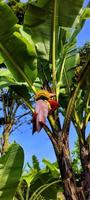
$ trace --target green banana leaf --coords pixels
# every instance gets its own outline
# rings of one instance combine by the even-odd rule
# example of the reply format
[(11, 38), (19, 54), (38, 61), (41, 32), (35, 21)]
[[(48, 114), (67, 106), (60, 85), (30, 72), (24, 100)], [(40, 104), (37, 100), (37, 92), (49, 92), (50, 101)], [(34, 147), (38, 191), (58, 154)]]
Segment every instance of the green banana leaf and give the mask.
[(56, 1), (56, 12), (54, 15), (54, 9), (55, 5), (54, 5), (53, 1), (45, 0), (41, 1), (43, 0), (35, 1), (37, 0), (31, 0), (28, 8), (26, 11), (24, 19), (24, 25), (25, 31), (27, 28), (27, 32), (30, 31), (31, 31), (32, 35), (32, 39), (34, 40), (38, 54), (39, 57), (47, 60), (51, 59), (50, 52), (51, 54), (52, 43), (53, 25), (55, 19), (56, 33), (56, 51), (57, 49), (57, 43), (60, 42), (58, 36), (59, 30), (60, 30), (59, 26), (68, 27), (70, 27), (71, 28), (73, 23), (81, 8), (83, 3), (83, 0), (75, 0), (77, 1), (69, 0), (62, 0)]
[(50, 171), (52, 175), (54, 178), (58, 178), (60, 175), (59, 169), (58, 168), (57, 163), (52, 163), (49, 161), (45, 159), (42, 160), (42, 161)]
[(20, 145), (13, 143), (15, 144), (10, 145), (10, 147), (6, 153), (0, 158), (0, 200), (12, 200), (14, 195), (15, 195), (16, 190), (22, 173), (23, 164), (24, 160), (24, 155), (23, 150)]
[(22, 83), (23, 82), (17, 82), (13, 77), (9, 70), (5, 68), (6, 69), (0, 69), (0, 89), (4, 89), (2, 88), (8, 89), (8, 88), (12, 90), (20, 99), (24, 99), (23, 100), (28, 107), (33, 111), (33, 107), (31, 105), (30, 101), (32, 97), (30, 94), (30, 88), (29, 88), (27, 83), (26, 82)]
[(80, 60), (79, 53), (76, 53), (72, 55), (67, 55), (66, 58), (64, 67), (63, 72), (63, 74), (61, 78), (61, 84), (60, 82), (61, 86), (67, 85), (66, 86), (67, 88), (66, 89), (69, 93), (69, 90), (72, 84), (72, 79), (74, 76), (75, 72), (74, 68), (80, 63)]
[[(87, 18), (90, 18), (90, 8), (88, 7), (86, 8), (81, 9), (74, 22), (72, 27), (72, 31), (68, 28), (63, 27), (60, 29), (59, 42), (60, 40), (59, 47), (59, 62), (57, 64), (57, 71), (58, 89), (58, 93), (64, 93), (65, 95), (65, 91), (70, 97), (70, 90), (71, 84), (73, 84), (73, 80), (72, 80), (75, 75), (75, 67), (79, 65), (80, 63), (80, 56), (78, 52), (77, 54), (76, 37), (77, 35), (81, 30), (82, 29)], [(71, 86), (73, 87), (73, 85)]]
[(5, 68), (1, 68), (0, 71), (0, 89), (5, 88), (7, 88), (11, 85), (16, 83), (16, 82), (9, 70)]
[[(51, 29), (50, 24), (50, 17), (47, 16), (50, 15), (50, 4), (47, 0), (48, 4), (47, 5), (45, 1), (43, 1), (43, 6), (41, 1), (38, 2), (38, 4), (35, 2), (34, 4), (32, 0), (27, 10), (26, 11), (24, 19), (24, 29), (28, 32), (30, 32), (31, 29), (32, 38), (35, 43), (38, 54), (38, 56), (44, 59), (48, 60), (49, 58), (50, 42), (50, 33)], [(37, 6), (35, 5), (37, 4)], [(41, 4), (41, 8), (40, 6)]]
[(11, 72), (9, 72), (11, 71), (6, 68), (1, 68), (0, 71), (0, 89), (5, 88), (12, 87), (10, 86), (14, 87), (12, 86), (21, 87), (17, 89), (20, 89), (23, 94), (23, 91), (21, 90), (22, 86), (23, 83), (23, 87), (29, 86), (27, 85), (28, 84), (24, 82), (24, 83), (21, 82), (17, 82), (14, 78)]
[(59, 0), (59, 12), (60, 10), (59, 15), (59, 20), (60, 18), (59, 23), (59, 25), (65, 27), (72, 27), (73, 24), (75, 19), (79, 12), (83, 4), (84, 0), (74, 0), (76, 1), (70, 0), (65, 1), (67, 0)]
[(85, 23), (86, 20), (90, 18), (90, 8), (88, 6), (85, 8), (81, 9), (74, 22), (72, 27), (73, 29), (72, 33), (70, 39), (69, 37), (68, 45), (70, 48), (70, 46), (73, 42), (73, 41), (76, 37), (83, 27)]
[[(0, 2), (0, 50), (4, 59), (4, 62), (11, 72), (16, 80), (19, 81), (27, 81), (29, 85), (30, 84), (36, 79), (37, 71), (37, 62), (36, 53), (35, 49), (34, 44), (30, 36), (29, 35), (29, 40), (28, 37), (26, 35), (21, 33), (20, 30), (20, 26), (17, 26), (17, 20), (9, 6), (5, 3), (4, 2)], [(23, 30), (22, 32), (24, 32)]]

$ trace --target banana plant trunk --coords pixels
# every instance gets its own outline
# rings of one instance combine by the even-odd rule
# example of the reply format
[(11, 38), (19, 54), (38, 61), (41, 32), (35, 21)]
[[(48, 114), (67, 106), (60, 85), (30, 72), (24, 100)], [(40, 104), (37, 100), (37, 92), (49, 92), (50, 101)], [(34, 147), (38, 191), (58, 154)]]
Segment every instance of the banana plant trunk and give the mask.
[(83, 170), (83, 190), (85, 194), (87, 200), (90, 200), (90, 153), (89, 146), (85, 140), (85, 144), (81, 145), (80, 146), (80, 152), (81, 162)]
[(60, 144), (59, 149), (59, 151), (57, 153), (57, 158), (60, 171), (62, 180), (63, 182), (64, 193), (66, 200), (78, 200), (78, 194), (76, 185), (75, 180), (74, 174), (72, 169), (71, 164), (70, 155), (68, 145), (68, 141), (63, 140)]
[[(56, 147), (54, 146), (55, 151), (58, 163), (58, 164), (60, 171), (63, 184), (64, 193), (66, 200), (80, 200), (78, 199), (86, 200), (83, 190), (83, 188), (81, 187), (79, 188), (77, 187), (74, 173), (72, 169), (70, 154), (69, 150), (69, 146), (67, 138), (63, 138), (63, 139), (57, 146), (59, 147)], [(58, 144), (58, 141), (57, 142)]]
[(7, 150), (9, 146), (9, 140), (10, 132), (12, 128), (13, 124), (13, 119), (10, 123), (6, 124), (4, 130), (3, 131), (3, 135), (2, 133), (3, 137), (2, 146), (1, 154), (3, 155)]
[[(62, 180), (64, 192), (65, 198), (67, 200), (77, 200), (81, 199), (82, 200), (86, 200), (83, 192), (83, 188), (82, 187), (78, 188), (76, 184), (75, 176), (73, 171), (72, 166), (70, 155), (69, 144), (69, 131), (63, 134), (61, 128), (59, 126), (58, 121), (56, 122), (55, 120), (54, 126), (51, 124), (50, 124), (52, 128), (53, 132), (51, 140), (52, 143), (54, 148), (57, 160), (60, 172)], [(55, 118), (58, 119), (58, 117)]]

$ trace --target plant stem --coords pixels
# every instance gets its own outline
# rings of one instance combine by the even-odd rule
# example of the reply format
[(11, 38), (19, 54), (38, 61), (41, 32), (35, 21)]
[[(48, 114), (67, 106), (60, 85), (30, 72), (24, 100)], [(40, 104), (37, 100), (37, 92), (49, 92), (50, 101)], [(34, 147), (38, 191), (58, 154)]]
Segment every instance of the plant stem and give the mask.
[(2, 155), (8, 150), (9, 144), (9, 138), (10, 132), (12, 128), (14, 121), (12, 120), (8, 125), (7, 123), (3, 131), (2, 136), (3, 134), (3, 138), (2, 151)]
[(53, 79), (53, 90), (55, 93), (56, 87), (56, 54), (55, 56), (56, 52), (56, 0), (53, 0), (53, 16), (52, 31), (52, 67), (53, 73), (52, 71)]
[(61, 68), (61, 71), (58, 73), (60, 73), (60, 77), (57, 85), (57, 95), (56, 93), (57, 97), (57, 100), (59, 98), (60, 90), (61, 82), (63, 74), (65, 64), (66, 58), (66, 56), (65, 56), (62, 61), (62, 64), (60, 68)]
[(29, 198), (29, 195), (30, 189), (28, 186), (26, 193), (26, 200), (30, 199)]

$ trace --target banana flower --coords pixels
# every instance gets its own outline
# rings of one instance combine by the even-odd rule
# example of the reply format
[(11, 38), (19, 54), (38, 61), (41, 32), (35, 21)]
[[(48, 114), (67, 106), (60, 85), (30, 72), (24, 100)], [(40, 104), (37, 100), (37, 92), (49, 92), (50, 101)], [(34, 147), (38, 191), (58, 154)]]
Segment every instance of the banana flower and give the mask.
[(40, 131), (45, 124), (46, 123), (46, 119), (48, 116), (49, 115), (53, 113), (60, 105), (59, 104), (56, 100), (52, 99), (55, 97), (55, 94), (51, 93), (47, 92), (49, 91), (44, 90), (40, 90), (36, 95), (35, 100), (36, 98), (36, 103), (35, 110), (33, 114), (32, 122), (33, 124), (33, 132), (31, 133), (35, 133), (36, 131), (39, 132), (40, 132)]

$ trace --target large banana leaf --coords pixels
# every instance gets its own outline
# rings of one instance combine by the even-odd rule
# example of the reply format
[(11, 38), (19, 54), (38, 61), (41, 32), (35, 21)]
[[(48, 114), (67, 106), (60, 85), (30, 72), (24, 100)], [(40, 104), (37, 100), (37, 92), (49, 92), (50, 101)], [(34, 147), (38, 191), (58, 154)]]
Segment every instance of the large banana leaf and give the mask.
[(6, 154), (1, 157), (0, 160), (0, 200), (12, 200), (18, 185), (20, 177), (21, 177), (23, 165), (24, 157), (23, 149), (18, 145), (16, 144), (12, 144)]
[(32, 33), (32, 37), (36, 45), (37, 51), (39, 56), (44, 59), (49, 59), (50, 54), (50, 50), (52, 46), (52, 35), (54, 30), (53, 29), (54, 20), (55, 20), (56, 28), (56, 50), (57, 48), (58, 36), (59, 26), (68, 27), (72, 27), (72, 25), (79, 11), (82, 6), (83, 2), (83, 0), (75, 0), (77, 1), (69, 0), (60, 0), (58, 1), (56, 0), (56, 12), (55, 10), (55, 6), (54, 1), (47, 0), (41, 0), (37, 1), (35, 0), (31, 0), (28, 8), (25, 14), (24, 22), (24, 26), (25, 30), (27, 27), (27, 31), (30, 31), (30, 29)]
[(59, 22), (60, 26), (67, 27), (71, 27), (75, 19), (79, 12), (79, 11), (81, 8), (83, 4), (84, 0), (74, 0), (76, 1), (70, 0), (65, 1), (67, 0), (59, 0), (59, 7), (60, 5), (59, 12), (60, 10), (59, 15)]
[(24, 34), (24, 31), (20, 32), (20, 28), (18, 25), (18, 27), (16, 26), (17, 20), (12, 11), (6, 3), (2, 2), (0, 2), (0, 49), (4, 58), (4, 62), (9, 69), (10, 70), (17, 81), (26, 81), (29, 83), (30, 83), (34, 82), (37, 72), (37, 68), (36, 70), (37, 64), (36, 53), (35, 49), (34, 44), (30, 36), (29, 35), (29, 40), (28, 37)]
[[(51, 24), (50, 17), (50, 5), (49, 1), (43, 1), (43, 4), (42, 1), (38, 1), (37, 4), (35, 1), (31, 1), (31, 2), (25, 14), (24, 23), (24, 27), (27, 32), (29, 32), (31, 29), (32, 37), (36, 45), (36, 48), (38, 52), (38, 56), (39, 56), (44, 59), (49, 59), (49, 55), (50, 39), (50, 33), (51, 29), (50, 24)], [(27, 31), (26, 29), (27, 27)]]

